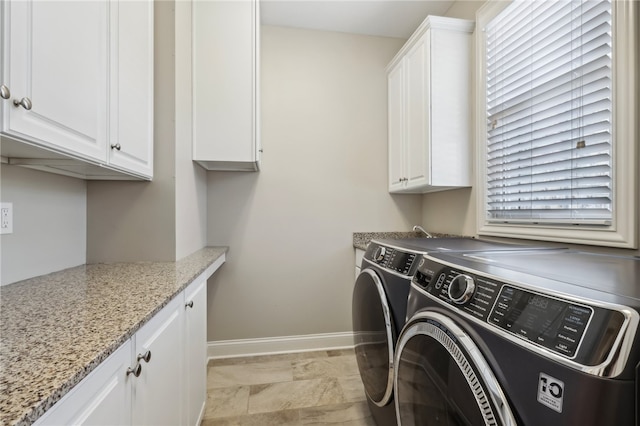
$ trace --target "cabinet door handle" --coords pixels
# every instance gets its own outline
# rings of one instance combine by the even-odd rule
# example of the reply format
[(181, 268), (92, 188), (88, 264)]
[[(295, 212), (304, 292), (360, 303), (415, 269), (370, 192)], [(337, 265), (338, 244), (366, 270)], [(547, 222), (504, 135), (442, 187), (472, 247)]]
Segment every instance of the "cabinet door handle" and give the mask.
[(10, 91), (8, 87), (6, 85), (2, 84), (1, 86), (0, 84), (0, 97), (5, 100), (10, 98)]
[(150, 350), (148, 350), (143, 354), (138, 354), (137, 357), (137, 361), (143, 360), (148, 363), (149, 362), (151, 358), (151, 354)]
[(26, 110), (31, 110), (32, 108), (32, 104), (31, 100), (27, 97), (24, 97), (19, 101), (16, 99), (13, 100), (13, 104), (17, 107), (21, 106)]
[(192, 299), (191, 301), (190, 301), (185, 304), (185, 308), (193, 308), (194, 304)]
[(111, 148), (116, 150), (119, 151), (121, 150), (121, 145), (118, 143), (114, 144), (111, 144)]
[(135, 377), (139, 377), (141, 373), (142, 369), (142, 367), (139, 362), (133, 368), (129, 367), (126, 372), (127, 377), (128, 376), (132, 373)]

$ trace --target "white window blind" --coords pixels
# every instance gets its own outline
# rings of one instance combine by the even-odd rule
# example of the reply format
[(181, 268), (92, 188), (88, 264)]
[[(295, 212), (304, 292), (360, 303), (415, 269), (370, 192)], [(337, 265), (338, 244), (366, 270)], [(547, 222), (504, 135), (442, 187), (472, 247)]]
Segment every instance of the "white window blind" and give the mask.
[(488, 222), (611, 225), (613, 200), (612, 175), (612, 60), (611, 1), (579, 0), (516, 0), (486, 26), (487, 102), (487, 178), (486, 209)]

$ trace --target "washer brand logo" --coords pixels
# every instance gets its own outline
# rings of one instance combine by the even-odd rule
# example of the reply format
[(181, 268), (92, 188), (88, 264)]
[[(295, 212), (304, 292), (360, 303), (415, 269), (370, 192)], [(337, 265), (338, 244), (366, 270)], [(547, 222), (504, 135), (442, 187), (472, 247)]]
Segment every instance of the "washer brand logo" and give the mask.
[(557, 379), (541, 372), (539, 376), (538, 393), (537, 401), (542, 404), (560, 413), (562, 412), (563, 399), (564, 393), (564, 383)]

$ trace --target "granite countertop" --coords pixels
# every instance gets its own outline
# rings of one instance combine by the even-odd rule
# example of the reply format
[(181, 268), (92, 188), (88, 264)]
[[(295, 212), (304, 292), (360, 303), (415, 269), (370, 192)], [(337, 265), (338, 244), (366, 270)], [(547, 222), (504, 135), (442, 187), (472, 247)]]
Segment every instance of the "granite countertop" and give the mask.
[[(425, 237), (424, 233), (412, 231), (410, 232), (353, 232), (353, 247), (363, 250), (366, 250), (369, 243), (372, 239), (396, 239), (417, 238), (421, 238)], [(464, 237), (460, 235), (448, 234), (429, 232), (433, 238)]]
[(128, 339), (143, 325), (196, 278), (226, 254), (227, 247), (207, 247), (177, 262), (145, 262), (84, 265), (0, 287), (0, 425), (27, 425), (32, 423)]

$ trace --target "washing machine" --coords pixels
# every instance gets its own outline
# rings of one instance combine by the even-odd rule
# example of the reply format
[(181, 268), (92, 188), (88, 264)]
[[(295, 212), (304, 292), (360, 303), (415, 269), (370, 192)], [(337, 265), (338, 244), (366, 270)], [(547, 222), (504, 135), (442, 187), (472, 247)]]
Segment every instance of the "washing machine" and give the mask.
[(399, 425), (638, 425), (640, 343), (637, 335), (640, 304), (640, 259), (587, 253), (568, 250), (454, 253), (427, 254), (422, 259), (411, 284), (407, 310), (408, 320), (399, 336), (395, 362), (394, 384), (397, 419)]
[(355, 282), (352, 303), (352, 311), (355, 351), (358, 366), (372, 414), (379, 426), (396, 425), (396, 418), (393, 397), (394, 352), (397, 338), (406, 320), (407, 299), (411, 280), (424, 253), (438, 252), (498, 250), (512, 250), (526, 246), (498, 243), (468, 238), (415, 238), (400, 240), (372, 240), (367, 249), (361, 265), (361, 271)]

